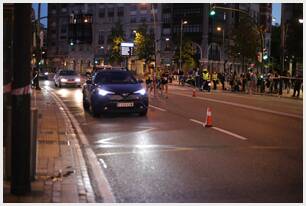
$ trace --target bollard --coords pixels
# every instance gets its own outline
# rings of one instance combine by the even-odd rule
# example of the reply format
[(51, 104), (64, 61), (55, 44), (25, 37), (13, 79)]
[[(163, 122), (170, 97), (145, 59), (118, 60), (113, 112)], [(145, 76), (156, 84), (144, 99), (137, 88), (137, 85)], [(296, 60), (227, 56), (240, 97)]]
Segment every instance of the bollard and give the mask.
[(34, 181), (35, 179), (36, 170), (37, 148), (37, 127), (38, 113), (38, 109), (35, 107), (31, 107), (31, 142), (30, 159), (30, 177), (31, 181)]

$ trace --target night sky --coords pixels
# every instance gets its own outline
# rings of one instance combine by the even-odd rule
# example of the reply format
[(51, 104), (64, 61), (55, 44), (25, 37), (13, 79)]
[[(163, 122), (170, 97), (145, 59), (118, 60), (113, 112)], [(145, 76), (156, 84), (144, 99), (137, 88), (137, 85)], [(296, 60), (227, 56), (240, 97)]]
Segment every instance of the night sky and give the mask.
[[(276, 21), (275, 23), (276, 23), (280, 24), (281, 18), (281, 4), (279, 3), (273, 3), (272, 6), (272, 16), (275, 17)], [(43, 16), (47, 16), (47, 5), (46, 3), (42, 3), (41, 6), (41, 14), (42, 18)], [(36, 16), (37, 17), (38, 4), (37, 3), (33, 3), (32, 5), (35, 10)], [(41, 22), (46, 26), (47, 26), (47, 19), (43, 19)]]

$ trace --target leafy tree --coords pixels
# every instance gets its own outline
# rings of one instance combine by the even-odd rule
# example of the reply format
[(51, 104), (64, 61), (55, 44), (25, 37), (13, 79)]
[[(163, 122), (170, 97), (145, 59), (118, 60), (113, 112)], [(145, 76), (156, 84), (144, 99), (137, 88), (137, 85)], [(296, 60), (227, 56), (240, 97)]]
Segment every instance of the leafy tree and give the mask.
[(134, 53), (137, 57), (140, 60), (144, 60), (146, 66), (152, 61), (155, 59), (154, 54), (155, 54), (154, 39), (154, 34), (152, 33), (147, 33), (147, 26), (144, 22), (137, 30), (136, 35), (134, 41), (135, 46)]
[(123, 61), (123, 57), (121, 54), (121, 44), (124, 40), (124, 32), (122, 26), (122, 25), (119, 20), (112, 29), (111, 32), (110, 40), (111, 42), (110, 62), (119, 64), (120, 63)]
[[(193, 46), (192, 41), (188, 39), (186, 39), (182, 41), (182, 53), (181, 57), (182, 61), (182, 67), (185, 72), (186, 72), (191, 68), (196, 68), (198, 65), (198, 63), (196, 59), (196, 50)], [(177, 64), (179, 67), (180, 53), (180, 47), (178, 46), (175, 51), (174, 60)]]
[(257, 57), (257, 52), (260, 51), (260, 44), (261, 38), (259, 34), (259, 32), (253, 22), (247, 17), (242, 17), (238, 25), (232, 29), (231, 34), (233, 44), (231, 44), (229, 49), (229, 53), (232, 58), (238, 58), (242, 60), (242, 65), (244, 69), (245, 66), (245, 61), (248, 60), (252, 61), (256, 61)]

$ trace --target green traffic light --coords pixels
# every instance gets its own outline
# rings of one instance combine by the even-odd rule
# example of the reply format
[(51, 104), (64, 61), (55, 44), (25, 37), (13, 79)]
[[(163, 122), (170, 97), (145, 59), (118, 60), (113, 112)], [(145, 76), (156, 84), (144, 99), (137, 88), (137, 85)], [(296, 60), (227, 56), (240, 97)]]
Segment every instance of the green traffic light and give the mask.
[(211, 10), (210, 12), (210, 16), (214, 16), (216, 14), (215, 10)]

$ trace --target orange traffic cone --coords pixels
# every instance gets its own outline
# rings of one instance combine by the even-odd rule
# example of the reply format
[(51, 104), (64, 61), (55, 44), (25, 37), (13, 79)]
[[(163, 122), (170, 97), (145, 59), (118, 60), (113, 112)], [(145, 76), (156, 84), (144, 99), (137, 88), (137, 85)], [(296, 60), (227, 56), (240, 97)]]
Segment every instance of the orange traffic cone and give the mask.
[(196, 93), (195, 88), (194, 90), (193, 88), (192, 97), (196, 97)]
[(212, 127), (212, 112), (209, 106), (207, 109), (206, 122), (205, 121), (204, 127)]

